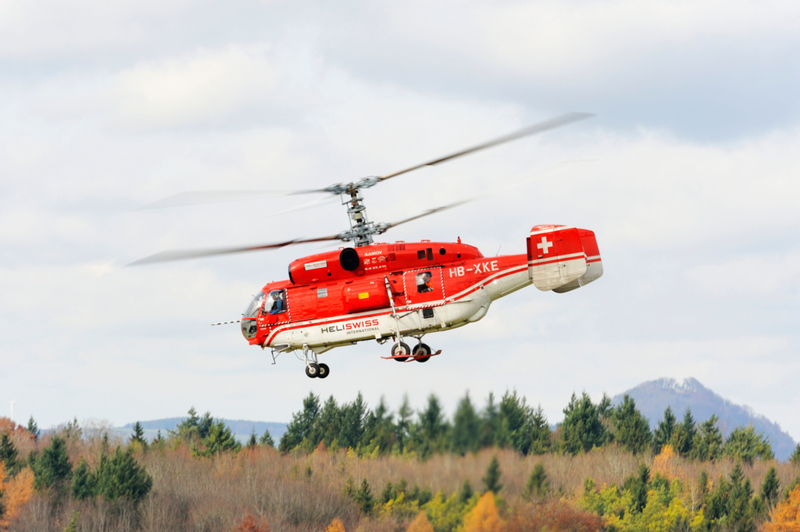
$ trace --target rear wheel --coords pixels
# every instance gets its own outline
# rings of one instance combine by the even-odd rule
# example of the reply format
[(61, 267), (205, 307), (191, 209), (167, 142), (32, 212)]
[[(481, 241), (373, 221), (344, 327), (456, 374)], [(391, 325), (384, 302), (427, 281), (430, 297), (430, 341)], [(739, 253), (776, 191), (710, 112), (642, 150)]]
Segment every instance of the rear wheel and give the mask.
[(320, 374), (320, 368), (318, 364), (312, 363), (307, 365), (305, 371), (307, 376), (311, 378), (315, 378), (319, 376)]
[(413, 350), (413, 356), (417, 362), (426, 362), (430, 359), (431, 355), (431, 349), (428, 345), (423, 343), (419, 343)]
[(323, 379), (325, 378), (329, 375), (330, 371), (328, 365), (324, 364), (325, 363), (320, 363), (319, 365), (318, 363), (319, 369), (318, 379), (319, 378)]
[(411, 354), (411, 349), (406, 343), (402, 342), (397, 342), (392, 346), (391, 350), (391, 354), (394, 359), (399, 362), (404, 362), (410, 358)]

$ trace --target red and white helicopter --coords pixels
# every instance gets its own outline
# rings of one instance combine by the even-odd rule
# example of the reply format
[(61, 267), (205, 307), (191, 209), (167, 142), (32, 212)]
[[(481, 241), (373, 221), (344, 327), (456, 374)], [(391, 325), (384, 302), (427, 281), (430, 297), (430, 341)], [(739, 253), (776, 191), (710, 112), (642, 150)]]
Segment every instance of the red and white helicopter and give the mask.
[[(351, 247), (315, 254), (295, 260), (289, 264), (289, 279), (265, 285), (251, 301), (240, 321), (241, 331), (249, 344), (271, 349), (273, 364), (280, 353), (301, 351), (307, 377), (327, 378), (330, 366), (319, 362), (318, 356), (334, 348), (374, 339), (381, 344), (392, 341), (390, 356), (382, 357), (402, 362), (425, 362), (442, 351), (434, 351), (421, 340), (428, 334), (457, 328), (483, 319), (494, 301), (532, 284), (542, 291), (568, 292), (598, 279), (604, 272), (594, 232), (565, 225), (535, 225), (527, 238), (527, 254), (486, 257), (475, 247), (461, 242), (434, 242), (426, 240), (415, 242), (375, 243), (372, 238), (395, 226), (465, 203), (461, 202), (437, 208), (394, 223), (377, 223), (369, 221), (360, 191), (413, 170), (443, 162), (525, 136), (539, 133), (590, 117), (583, 113), (570, 113), (450, 155), (389, 174), (323, 188), (292, 193), (326, 193), (340, 196), (349, 216), (350, 229), (334, 235), (244, 247), (160, 252), (132, 264), (139, 264), (278, 248), (296, 244), (339, 240), (352, 243)], [(192, 192), (152, 205), (157, 206), (192, 203)], [(413, 348), (405, 342), (410, 338), (417, 340)]]

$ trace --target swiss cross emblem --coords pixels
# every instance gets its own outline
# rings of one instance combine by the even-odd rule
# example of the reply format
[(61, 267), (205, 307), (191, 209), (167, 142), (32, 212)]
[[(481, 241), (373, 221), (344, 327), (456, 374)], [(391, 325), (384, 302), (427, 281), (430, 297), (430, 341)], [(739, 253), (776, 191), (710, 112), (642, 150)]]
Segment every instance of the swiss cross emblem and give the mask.
[(537, 248), (542, 250), (543, 254), (547, 254), (549, 252), (549, 248), (553, 246), (555, 244), (551, 241), (548, 241), (546, 237), (544, 236), (543, 236), (540, 243), (537, 244)]

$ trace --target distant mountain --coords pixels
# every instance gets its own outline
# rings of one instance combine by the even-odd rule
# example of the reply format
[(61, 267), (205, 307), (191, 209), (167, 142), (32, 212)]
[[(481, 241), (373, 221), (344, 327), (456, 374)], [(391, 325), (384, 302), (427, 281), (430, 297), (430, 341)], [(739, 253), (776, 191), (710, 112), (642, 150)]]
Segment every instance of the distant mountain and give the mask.
[(612, 398), (612, 404), (620, 404), (625, 394), (633, 398), (638, 409), (648, 418), (651, 428), (655, 428), (663, 416), (665, 410), (669, 405), (680, 423), (687, 408), (691, 409), (692, 415), (698, 423), (705, 421), (715, 414), (719, 419), (719, 428), (726, 437), (734, 428), (752, 424), (757, 431), (762, 433), (768, 438), (777, 459), (784, 461), (788, 459), (796, 445), (793, 439), (776, 424), (764, 416), (754, 412), (750, 407), (737, 405), (721, 397), (693, 378), (688, 378), (679, 383), (674, 379), (664, 378), (646, 382)]
[[(277, 446), (280, 439), (286, 431), (287, 427), (286, 423), (269, 422), (242, 420), (235, 420), (221, 419), (232, 431), (240, 441), (249, 437), (254, 428), (256, 433), (259, 437), (268, 429)], [(145, 431), (145, 433), (150, 439), (154, 438), (159, 429), (165, 437), (167, 431), (175, 429), (179, 423), (186, 419), (186, 417), (174, 417), (140, 422)], [(122, 432), (126, 431), (129, 433), (135, 423), (130, 423), (118, 428), (117, 431)]]

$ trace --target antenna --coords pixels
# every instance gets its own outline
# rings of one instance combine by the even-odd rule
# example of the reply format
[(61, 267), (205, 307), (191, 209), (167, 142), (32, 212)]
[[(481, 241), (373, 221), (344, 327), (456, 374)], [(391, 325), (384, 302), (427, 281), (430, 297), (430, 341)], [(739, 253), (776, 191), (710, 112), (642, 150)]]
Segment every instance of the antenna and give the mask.
[(14, 406), (15, 400), (11, 400), (10, 403), (10, 418), (13, 422), (14, 418)]

